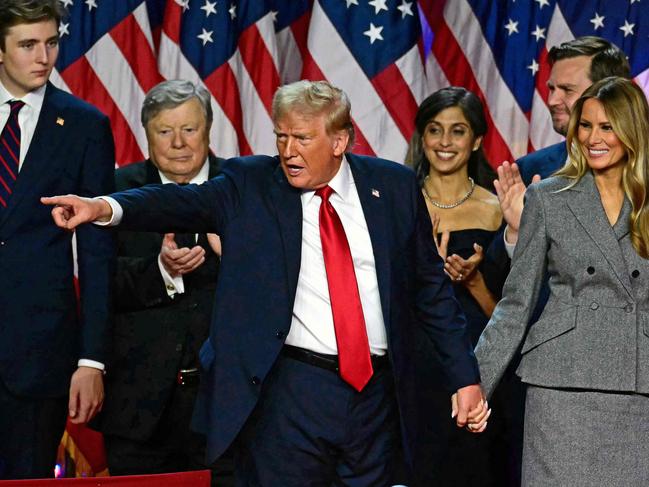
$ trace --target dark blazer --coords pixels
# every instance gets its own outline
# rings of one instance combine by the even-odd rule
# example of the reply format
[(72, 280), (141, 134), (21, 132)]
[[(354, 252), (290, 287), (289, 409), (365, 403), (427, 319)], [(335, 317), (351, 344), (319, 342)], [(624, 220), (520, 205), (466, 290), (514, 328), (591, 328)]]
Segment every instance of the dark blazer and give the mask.
[[(290, 326), (299, 270), (302, 239), (302, 220), (301, 191), (288, 183), (276, 157), (257, 156), (230, 160), (225, 164), (221, 175), (200, 186), (144, 188), (114, 195), (124, 209), (123, 227), (157, 231), (170, 230), (215, 232), (222, 236), (223, 253), (210, 336), (200, 353), (203, 375), (194, 424), (206, 433), (208, 443), (207, 460), (212, 461), (223, 452), (234, 439), (255, 406), (265, 379), (279, 355)], [(423, 327), (439, 349), (450, 391), (478, 382), (479, 376), (472, 350), (464, 332), (465, 324), (433, 242), (430, 219), (413, 171), (401, 165), (380, 159), (347, 154), (373, 246), (381, 303), (388, 339), (388, 351), (395, 379), (406, 457), (411, 458), (410, 447), (418, 427), (413, 412), (418, 397), (416, 387), (417, 372), (411, 356), (415, 327)]]
[[(649, 275), (649, 262), (638, 255), (632, 247), (629, 231), (630, 203), (626, 200), (616, 224), (611, 226), (606, 217), (593, 176), (589, 171), (573, 188), (559, 192), (568, 185), (568, 179), (554, 177), (528, 187), (518, 242), (503, 295), (476, 348), (486, 392), (491, 393), (520, 343), (522, 356), (518, 372), (525, 383), (547, 387), (649, 393), (649, 297), (647, 290)], [(549, 278), (550, 297), (540, 318), (525, 331), (546, 272)]]
[(564, 165), (568, 157), (566, 142), (564, 141), (533, 152), (522, 157), (516, 161), (520, 171), (522, 178), (526, 185), (530, 184), (534, 175), (539, 174), (543, 180), (549, 177)]
[[(98, 426), (106, 434), (142, 441), (148, 440), (154, 431), (169, 400), (180, 368), (198, 367), (198, 351), (208, 335), (219, 264), (219, 258), (213, 252), (204, 235), (200, 235), (197, 243), (206, 249), (206, 260), (198, 269), (183, 277), (185, 292), (170, 299), (158, 266), (158, 258), (163, 237), (162, 233), (123, 231), (118, 233), (118, 255), (115, 285), (115, 323), (113, 339), (113, 353), (108, 365), (109, 372), (106, 377), (106, 397)], [(118, 169), (115, 174), (117, 190), (136, 188), (149, 184), (161, 184), (159, 172), (150, 159)], [(210, 178), (218, 174), (222, 160), (210, 155)]]
[(104, 194), (114, 188), (114, 146), (108, 119), (92, 106), (48, 84), (44, 101), (34, 135), (7, 208), (0, 213), (0, 358), (0, 378), (14, 394), (36, 397), (53, 397), (68, 394), (71, 376), (80, 357), (105, 363), (109, 338), (111, 288), (110, 283), (114, 262), (114, 244), (111, 232), (90, 224), (76, 230), (80, 299), (79, 309), (75, 295), (73, 275), (72, 234), (57, 227), (51, 221), (50, 209), (40, 203), (39, 197), (71, 193), (87, 196)]

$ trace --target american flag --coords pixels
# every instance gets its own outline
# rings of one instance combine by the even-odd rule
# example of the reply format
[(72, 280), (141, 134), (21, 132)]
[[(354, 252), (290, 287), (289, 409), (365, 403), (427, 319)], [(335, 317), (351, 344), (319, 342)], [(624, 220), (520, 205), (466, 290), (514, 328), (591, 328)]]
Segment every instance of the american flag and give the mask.
[(221, 156), (275, 152), (270, 115), (271, 95), (280, 84), (303, 78), (328, 79), (350, 94), (358, 137), (354, 151), (402, 161), (406, 152), (417, 104), (428, 94), (450, 84), (465, 86), (479, 94), (486, 105), (491, 127), (485, 145), (489, 158), (494, 165), (561, 140), (553, 131), (546, 105), (548, 80), (547, 47), (581, 35), (599, 35), (617, 44), (628, 55), (636, 81), (649, 93), (649, 12), (640, 0), (599, 1), (549, 0), (113, 0), (61, 0), (71, 15), (61, 24), (61, 53), (53, 81), (94, 104), (111, 117), (117, 146), (117, 165), (125, 165), (147, 156), (146, 138), (139, 121), (139, 109), (146, 91), (163, 79), (182, 78), (203, 82), (213, 95), (214, 123), (211, 132), (212, 151)]
[(549, 68), (546, 62), (548, 47), (581, 35), (599, 35), (617, 44), (628, 56), (636, 82), (649, 94), (649, 9), (644, 0), (145, 0), (61, 0), (70, 13), (60, 26), (61, 50), (53, 82), (96, 105), (111, 118), (117, 149), (117, 165), (125, 165), (147, 156), (147, 143), (138, 115), (146, 91), (163, 79), (182, 78), (203, 83), (213, 95), (214, 122), (211, 131), (211, 149), (221, 157), (255, 153), (276, 153), (269, 110), (273, 93), (280, 84), (304, 78), (328, 80), (349, 93), (358, 139), (353, 151), (403, 161), (414, 126), (413, 120), (417, 105), (431, 92), (450, 84), (464, 86), (476, 92), (483, 99), (491, 126), (484, 144), (489, 160), (495, 165), (562, 140), (553, 130), (546, 105)]

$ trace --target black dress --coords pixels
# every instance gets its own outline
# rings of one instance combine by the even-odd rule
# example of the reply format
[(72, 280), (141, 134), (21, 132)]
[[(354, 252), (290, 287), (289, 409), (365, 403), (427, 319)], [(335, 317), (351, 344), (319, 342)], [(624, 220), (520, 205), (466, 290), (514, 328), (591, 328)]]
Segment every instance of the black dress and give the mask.
[[(481, 434), (473, 434), (458, 428), (450, 417), (450, 393), (445, 389), (443, 372), (432, 344), (422, 337), (416, 351), (417, 365), (424, 380), (419, 387), (419, 395), (427, 397), (422, 403), (435, 405), (432, 411), (419, 410), (419, 423), (422, 427), (418, 437), (418, 447), (414, 455), (416, 462), (429, 468), (416, 468), (416, 472), (425, 472), (412, 483), (418, 486), (484, 487), (513, 485), (512, 478), (516, 476), (512, 471), (510, 447), (511, 440), (507, 425), (507, 419), (503, 417), (497, 390), (489, 405), (493, 410), (500, 412), (489, 419), (487, 430)], [(474, 348), (489, 319), (467, 289), (460, 283), (453, 283), (454, 291), (467, 320), (467, 334)], [(497, 232), (481, 229), (465, 229), (449, 233), (448, 255), (456, 254), (466, 259), (475, 253), (473, 244), (478, 243), (486, 251)], [(486, 256), (479, 268), (487, 286), (494, 296), (499, 299), (501, 290), (490, 277), (490, 263)]]

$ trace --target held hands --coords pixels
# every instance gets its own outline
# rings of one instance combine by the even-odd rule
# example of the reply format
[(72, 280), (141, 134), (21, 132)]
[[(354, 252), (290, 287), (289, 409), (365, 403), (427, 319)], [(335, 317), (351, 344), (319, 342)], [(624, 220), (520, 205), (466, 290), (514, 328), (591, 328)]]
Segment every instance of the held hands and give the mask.
[(105, 200), (99, 199), (85, 198), (74, 195), (64, 195), (66, 196), (41, 197), (41, 203), (54, 206), (51, 213), (56, 225), (67, 230), (72, 230), (81, 224), (96, 221), (110, 221), (112, 214), (112, 210), (109, 204)]
[(193, 271), (205, 262), (205, 251), (201, 246), (197, 245), (191, 248), (185, 247), (179, 248), (175, 240), (175, 235), (172, 233), (166, 233), (163, 239), (160, 254), (160, 259), (164, 267), (172, 277), (178, 277)]
[[(507, 234), (507, 241), (512, 244), (516, 244), (521, 216), (524, 204), (524, 196), (527, 189), (523, 181), (517, 164), (505, 161), (497, 169), (498, 179), (494, 180), (494, 184), (504, 218), (508, 225)], [(541, 179), (539, 175), (533, 175), (532, 183), (537, 182)]]
[(69, 413), (70, 421), (75, 424), (81, 424), (86, 423), (92, 419), (102, 408), (104, 397), (103, 371), (89, 367), (79, 366), (72, 376), (69, 394)]
[(461, 428), (464, 427), (469, 431), (473, 433), (481, 433), (487, 428), (487, 421), (491, 413), (481, 387), (478, 383), (460, 388), (457, 392), (452, 395), (451, 400), (452, 413), (451, 417), (456, 419), (457, 426)]

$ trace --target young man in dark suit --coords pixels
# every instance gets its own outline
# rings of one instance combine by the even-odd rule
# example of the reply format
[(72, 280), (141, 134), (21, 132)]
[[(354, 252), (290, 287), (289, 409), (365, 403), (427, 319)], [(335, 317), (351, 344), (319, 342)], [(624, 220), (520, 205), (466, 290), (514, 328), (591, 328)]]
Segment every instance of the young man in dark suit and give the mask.
[(0, 4), (0, 185), (0, 436), (0, 478), (26, 478), (53, 476), (57, 447), (64, 429), (67, 415), (75, 423), (87, 422), (101, 408), (103, 397), (103, 371), (109, 339), (110, 279), (114, 262), (114, 244), (110, 233), (89, 227), (75, 231), (79, 282), (80, 301), (75, 297), (73, 250), (73, 234), (51, 225), (49, 213), (38, 201), (41, 195), (77, 192), (90, 196), (104, 193), (113, 189), (114, 147), (108, 119), (91, 106), (49, 84), (48, 79), (58, 56), (58, 26), (62, 13), (59, 0), (3, 0)]
[[(198, 350), (208, 335), (220, 257), (220, 241), (215, 234), (165, 234), (149, 232), (122, 231), (117, 234), (118, 254), (115, 288), (115, 324), (112, 356), (108, 365), (111, 372), (106, 378), (106, 399), (99, 423), (105, 439), (109, 469), (112, 475), (148, 474), (209, 468), (205, 462), (205, 438), (189, 428), (199, 383)], [(212, 121), (211, 96), (205, 88), (188, 81), (174, 80), (159, 83), (146, 94), (140, 118), (147, 134), (149, 159), (120, 168), (115, 172), (116, 190), (137, 188), (150, 184), (200, 184), (216, 176), (223, 161), (209, 153), (209, 133)], [(223, 486), (223, 464), (212, 475)]]
[(57, 224), (68, 229), (87, 221), (121, 222), (123, 229), (216, 232), (222, 237), (223, 252), (210, 336), (200, 351), (201, 383), (194, 424), (207, 434), (207, 457), (210, 462), (234, 444), (237, 485), (272, 486), (334, 485), (387, 486), (404, 480), (399, 469), (401, 453), (410, 468), (429, 468), (425, 465), (413, 465), (411, 451), (418, 428), (413, 405), (419, 400), (417, 371), (411, 354), (417, 326), (435, 343), (448, 377), (448, 389), (456, 392), (457, 425), (465, 426), (470, 415), (483, 421), (475, 430), (483, 430), (488, 413), (479, 387), (479, 376), (469, 341), (465, 337), (464, 320), (434, 246), (430, 219), (413, 172), (401, 164), (345, 152), (354, 144), (349, 100), (341, 90), (323, 81), (302, 81), (279, 88), (273, 100), (273, 119), (279, 157), (257, 156), (226, 161), (220, 176), (200, 185), (138, 188), (102, 200), (69, 196), (42, 199), (44, 203), (59, 205), (51, 211)]

